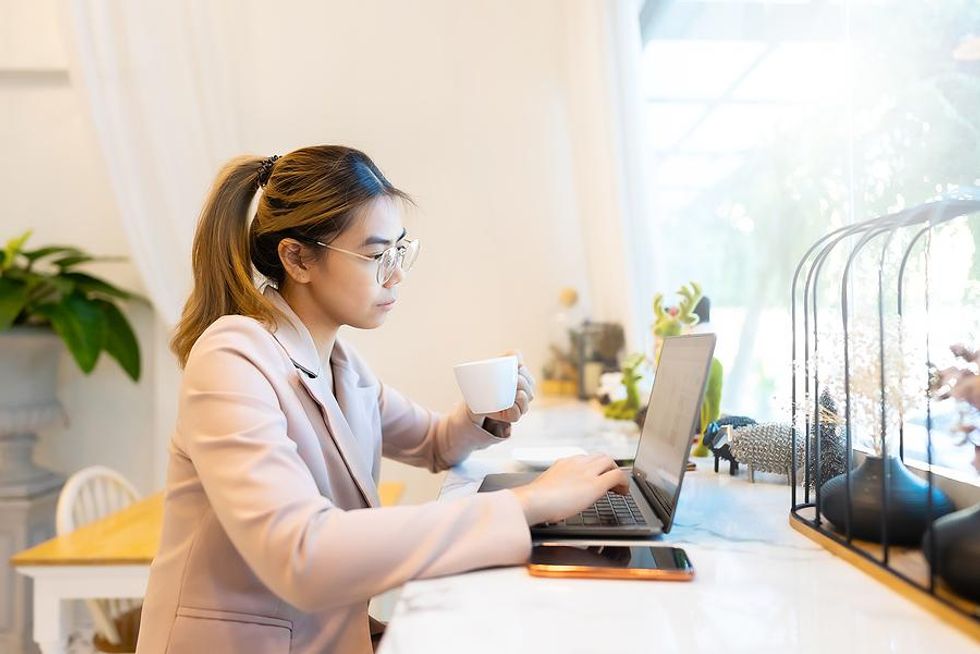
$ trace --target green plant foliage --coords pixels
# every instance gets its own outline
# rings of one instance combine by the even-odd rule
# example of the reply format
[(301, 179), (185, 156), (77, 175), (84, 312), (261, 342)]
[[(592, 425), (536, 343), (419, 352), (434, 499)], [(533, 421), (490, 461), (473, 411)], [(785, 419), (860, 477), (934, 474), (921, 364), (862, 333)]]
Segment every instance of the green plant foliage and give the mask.
[(75, 269), (78, 265), (98, 261), (122, 261), (122, 257), (99, 257), (90, 255), (73, 246), (52, 245), (32, 250), (24, 249), (30, 235), (30, 231), (9, 240), (0, 252), (0, 333), (16, 326), (48, 326), (61, 337), (81, 370), (86, 374), (90, 374), (103, 350), (116, 360), (133, 382), (140, 378), (140, 355), (138, 343), (131, 325), (117, 305), (118, 301), (134, 301), (149, 304), (146, 298), (122, 289), (89, 274)]

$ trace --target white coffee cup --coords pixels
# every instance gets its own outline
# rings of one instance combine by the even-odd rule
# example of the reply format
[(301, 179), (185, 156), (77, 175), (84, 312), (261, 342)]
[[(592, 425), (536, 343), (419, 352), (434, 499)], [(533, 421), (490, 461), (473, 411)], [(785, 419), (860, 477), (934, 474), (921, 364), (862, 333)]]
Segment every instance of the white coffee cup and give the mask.
[(474, 414), (487, 414), (505, 410), (511, 407), (515, 401), (518, 377), (518, 359), (516, 355), (505, 356), (459, 364), (453, 368), (459, 386), (468, 407)]

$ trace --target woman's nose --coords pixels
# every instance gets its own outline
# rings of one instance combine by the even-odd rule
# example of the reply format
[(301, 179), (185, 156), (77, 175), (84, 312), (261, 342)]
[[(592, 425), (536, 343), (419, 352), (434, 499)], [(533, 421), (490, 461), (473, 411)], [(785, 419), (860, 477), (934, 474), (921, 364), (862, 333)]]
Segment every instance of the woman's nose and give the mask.
[(390, 288), (398, 284), (403, 280), (404, 276), (404, 272), (400, 264), (395, 266), (393, 273), (392, 271), (391, 277), (387, 280), (383, 286), (385, 288)]

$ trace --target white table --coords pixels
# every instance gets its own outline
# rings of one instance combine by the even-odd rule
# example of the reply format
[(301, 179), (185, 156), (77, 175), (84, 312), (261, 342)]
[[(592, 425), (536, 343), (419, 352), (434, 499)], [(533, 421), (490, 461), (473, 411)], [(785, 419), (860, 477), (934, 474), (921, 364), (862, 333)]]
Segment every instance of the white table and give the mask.
[[(790, 488), (776, 476), (757, 475), (757, 483), (751, 485), (745, 477), (713, 472), (712, 459), (697, 459), (698, 470), (686, 474), (674, 529), (660, 541), (685, 548), (696, 567), (696, 579), (691, 583), (609, 580), (544, 579), (530, 577), (523, 567), (499, 568), (410, 583), (403, 588), (381, 647), (380, 654), (400, 654), (557, 652), (591, 654), (610, 652), (751, 652), (794, 653), (941, 652), (948, 654), (980, 651), (976, 642), (794, 531), (789, 525)], [(627, 458), (636, 444), (636, 429), (627, 423), (610, 425), (583, 403), (544, 405), (536, 401), (535, 409), (515, 427), (511, 441), (477, 453), (450, 472), (441, 497), (451, 498), (475, 492), (485, 473), (523, 469), (508, 454), (513, 447), (549, 444), (578, 445), (592, 452), (610, 448), (614, 458)]]

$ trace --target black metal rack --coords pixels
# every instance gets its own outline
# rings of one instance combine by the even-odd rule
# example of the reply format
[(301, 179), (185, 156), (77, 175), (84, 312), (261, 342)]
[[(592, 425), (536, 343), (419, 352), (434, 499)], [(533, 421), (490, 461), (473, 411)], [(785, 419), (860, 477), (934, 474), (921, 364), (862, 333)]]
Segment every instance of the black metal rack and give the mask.
[[(923, 247), (925, 286), (923, 306), (928, 322), (929, 302), (929, 264), (933, 231), (940, 225), (958, 219), (966, 219), (980, 211), (980, 189), (966, 188), (946, 195), (935, 201), (834, 230), (816, 241), (801, 258), (793, 276), (791, 292), (792, 340), (792, 379), (791, 402), (793, 434), (791, 522), (809, 529), (867, 562), (884, 570), (979, 624), (980, 617), (937, 591), (935, 569), (930, 561), (926, 581), (914, 578), (892, 565), (890, 558), (892, 545), (888, 531), (887, 506), (890, 480), (887, 465), (881, 477), (881, 537), (880, 550), (859, 546), (852, 533), (852, 430), (851, 353), (849, 344), (850, 312), (854, 298), (852, 274), (857, 256), (878, 239), (881, 243), (880, 256), (877, 260), (877, 339), (880, 386), (881, 438), (882, 460), (888, 456), (886, 405), (885, 332), (886, 255), (896, 235), (908, 239), (897, 265), (897, 314), (900, 324), (907, 305), (903, 298), (903, 287), (913, 249), (921, 243)], [(819, 343), (818, 335), (819, 305), (817, 292), (821, 274), (830, 256), (839, 246), (846, 262), (840, 275), (840, 322), (843, 345), (843, 382), (844, 406), (842, 420), (845, 452), (845, 518), (834, 530), (822, 514), (822, 487), (825, 481), (821, 460), (823, 432), (821, 428), (821, 372), (818, 365)], [(931, 403), (926, 394), (926, 442), (929, 523), (933, 518), (932, 425)], [(898, 430), (898, 457), (905, 461), (905, 428), (901, 421)], [(803, 464), (802, 502), (799, 490), (799, 464)], [(922, 336), (929, 353), (929, 328)], [(798, 305), (802, 307), (802, 325), (799, 320)], [(801, 334), (803, 343), (798, 347)]]

